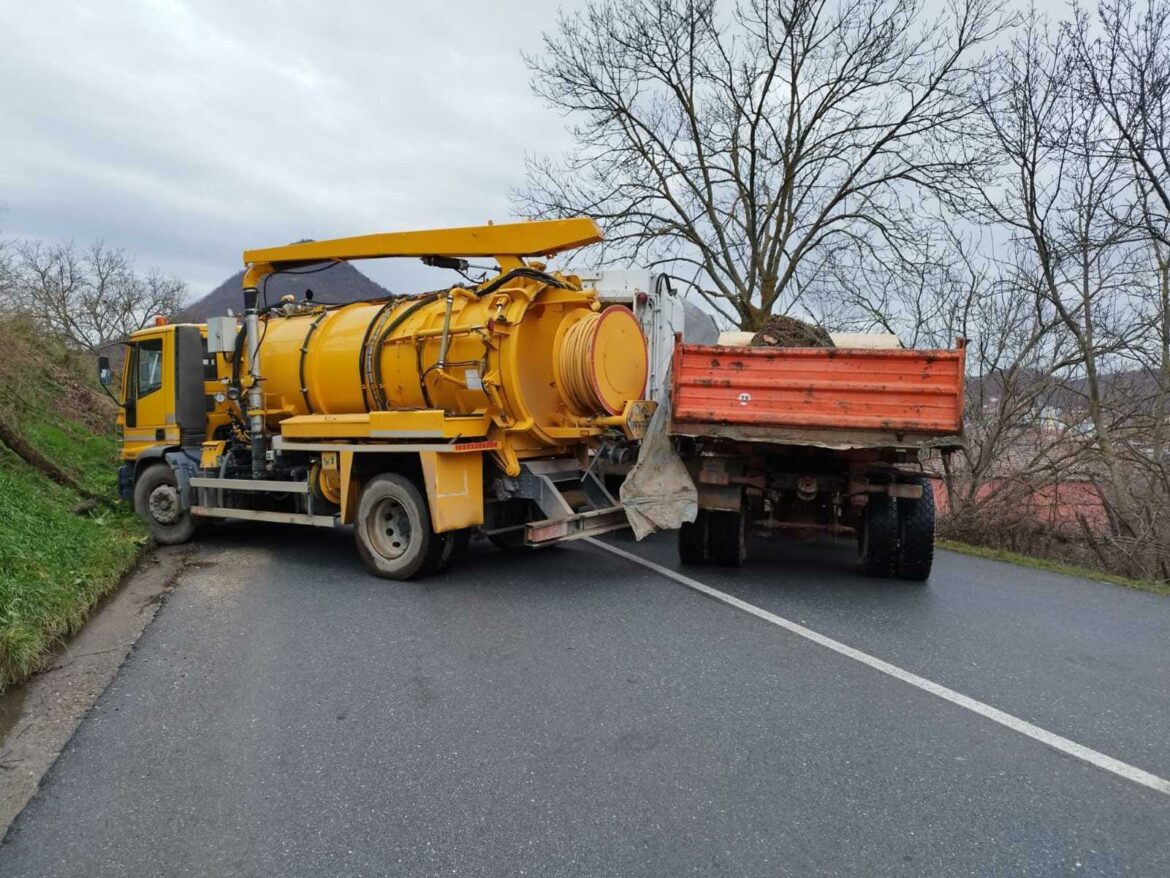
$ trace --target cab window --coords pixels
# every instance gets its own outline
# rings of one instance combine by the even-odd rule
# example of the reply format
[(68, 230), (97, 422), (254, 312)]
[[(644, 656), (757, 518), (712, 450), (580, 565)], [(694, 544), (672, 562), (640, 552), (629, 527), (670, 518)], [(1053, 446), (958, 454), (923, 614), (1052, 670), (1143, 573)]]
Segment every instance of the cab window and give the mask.
[(136, 365), (135, 372), (136, 398), (141, 398), (161, 388), (162, 384), (162, 339), (151, 339), (140, 342), (136, 347)]

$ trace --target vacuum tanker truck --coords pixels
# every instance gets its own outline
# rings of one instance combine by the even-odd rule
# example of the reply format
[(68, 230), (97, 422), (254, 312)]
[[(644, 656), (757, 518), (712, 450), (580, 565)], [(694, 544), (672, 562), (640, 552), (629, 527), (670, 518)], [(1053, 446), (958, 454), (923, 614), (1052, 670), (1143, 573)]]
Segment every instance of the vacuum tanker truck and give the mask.
[[(388, 579), (407, 579), (439, 571), (459, 553), (476, 527), (502, 547), (538, 546), (626, 527), (625, 513), (593, 470), (592, 463), (642, 438), (655, 403), (642, 399), (648, 371), (646, 341), (629, 308), (607, 306), (575, 276), (548, 271), (539, 259), (601, 240), (595, 222), (581, 218), (364, 236), (246, 251), (241, 320), (229, 315), (200, 324), (159, 324), (134, 333), (129, 340), (121, 381), (119, 493), (133, 503), (160, 544), (183, 543), (211, 519), (245, 519), (329, 527), (352, 525), (358, 552), (371, 571)], [(466, 271), (468, 258), (493, 258), (497, 268), (491, 277), (430, 292), (336, 305), (305, 300), (267, 301), (266, 281), (276, 273), (307, 273), (340, 260), (417, 256), (432, 265)]]

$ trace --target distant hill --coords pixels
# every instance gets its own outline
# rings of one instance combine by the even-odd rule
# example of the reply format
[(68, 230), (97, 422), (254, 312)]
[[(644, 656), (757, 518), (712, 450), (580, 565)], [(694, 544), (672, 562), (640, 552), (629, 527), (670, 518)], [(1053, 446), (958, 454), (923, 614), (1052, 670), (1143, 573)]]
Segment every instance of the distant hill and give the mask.
[[(392, 294), (345, 261), (308, 274), (278, 274), (270, 276), (266, 290), (268, 304), (277, 303), (284, 295), (294, 295), (298, 301), (304, 298), (306, 290), (312, 289), (314, 300), (324, 303), (342, 303), (386, 297)], [(177, 318), (184, 322), (203, 322), (209, 317), (226, 315), (229, 309), (236, 314), (242, 313), (241, 287), (244, 272), (240, 270), (212, 291), (183, 310)]]

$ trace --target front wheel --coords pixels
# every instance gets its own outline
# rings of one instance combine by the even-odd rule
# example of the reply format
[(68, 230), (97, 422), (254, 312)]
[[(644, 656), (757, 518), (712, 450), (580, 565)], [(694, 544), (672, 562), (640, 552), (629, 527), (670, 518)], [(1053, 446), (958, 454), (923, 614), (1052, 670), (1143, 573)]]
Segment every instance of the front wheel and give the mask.
[(413, 482), (405, 476), (390, 473), (376, 476), (366, 484), (359, 499), (354, 531), (358, 553), (370, 570), (379, 577), (396, 580), (407, 580), (434, 571), (444, 544), (431, 529), (430, 516), (423, 496)]
[(169, 465), (159, 463), (150, 465), (140, 473), (134, 487), (134, 509), (146, 522), (154, 541), (160, 545), (174, 545), (188, 542), (195, 533), (197, 522), (188, 509), (182, 507), (181, 497), (174, 471)]

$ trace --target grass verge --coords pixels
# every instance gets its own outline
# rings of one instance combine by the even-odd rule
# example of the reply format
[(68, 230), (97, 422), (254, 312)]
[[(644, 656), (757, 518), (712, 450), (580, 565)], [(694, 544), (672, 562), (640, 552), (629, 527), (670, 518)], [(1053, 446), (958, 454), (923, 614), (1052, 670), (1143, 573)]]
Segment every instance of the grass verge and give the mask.
[(116, 447), (113, 436), (114, 406), (94, 386), (89, 361), (70, 352), (26, 322), (0, 322), (0, 347), (9, 353), (0, 366), (0, 418), (26, 442), (76, 480), (82, 489), (112, 502), (88, 505), (75, 489), (60, 485), (0, 443), (0, 691), (36, 672), (47, 653), (82, 625), (96, 602), (118, 584), (148, 543), (144, 528), (126, 504), (116, 503)]
[(45, 653), (82, 625), (93, 605), (119, 582), (123, 574), (132, 566), (146, 542), (138, 521), (126, 511), (99, 507), (79, 515), (73, 511), (81, 502), (77, 494), (48, 480), (5, 450), (0, 452), (0, 596), (0, 691), (34, 673)]
[(1000, 561), (1026, 567), (1099, 581), (1134, 589), (1142, 590), (1164, 595), (1170, 595), (1170, 584), (1131, 579), (1101, 571), (1038, 558), (1006, 550), (983, 547), (950, 540), (938, 540), (936, 545), (940, 548), (986, 559)]

